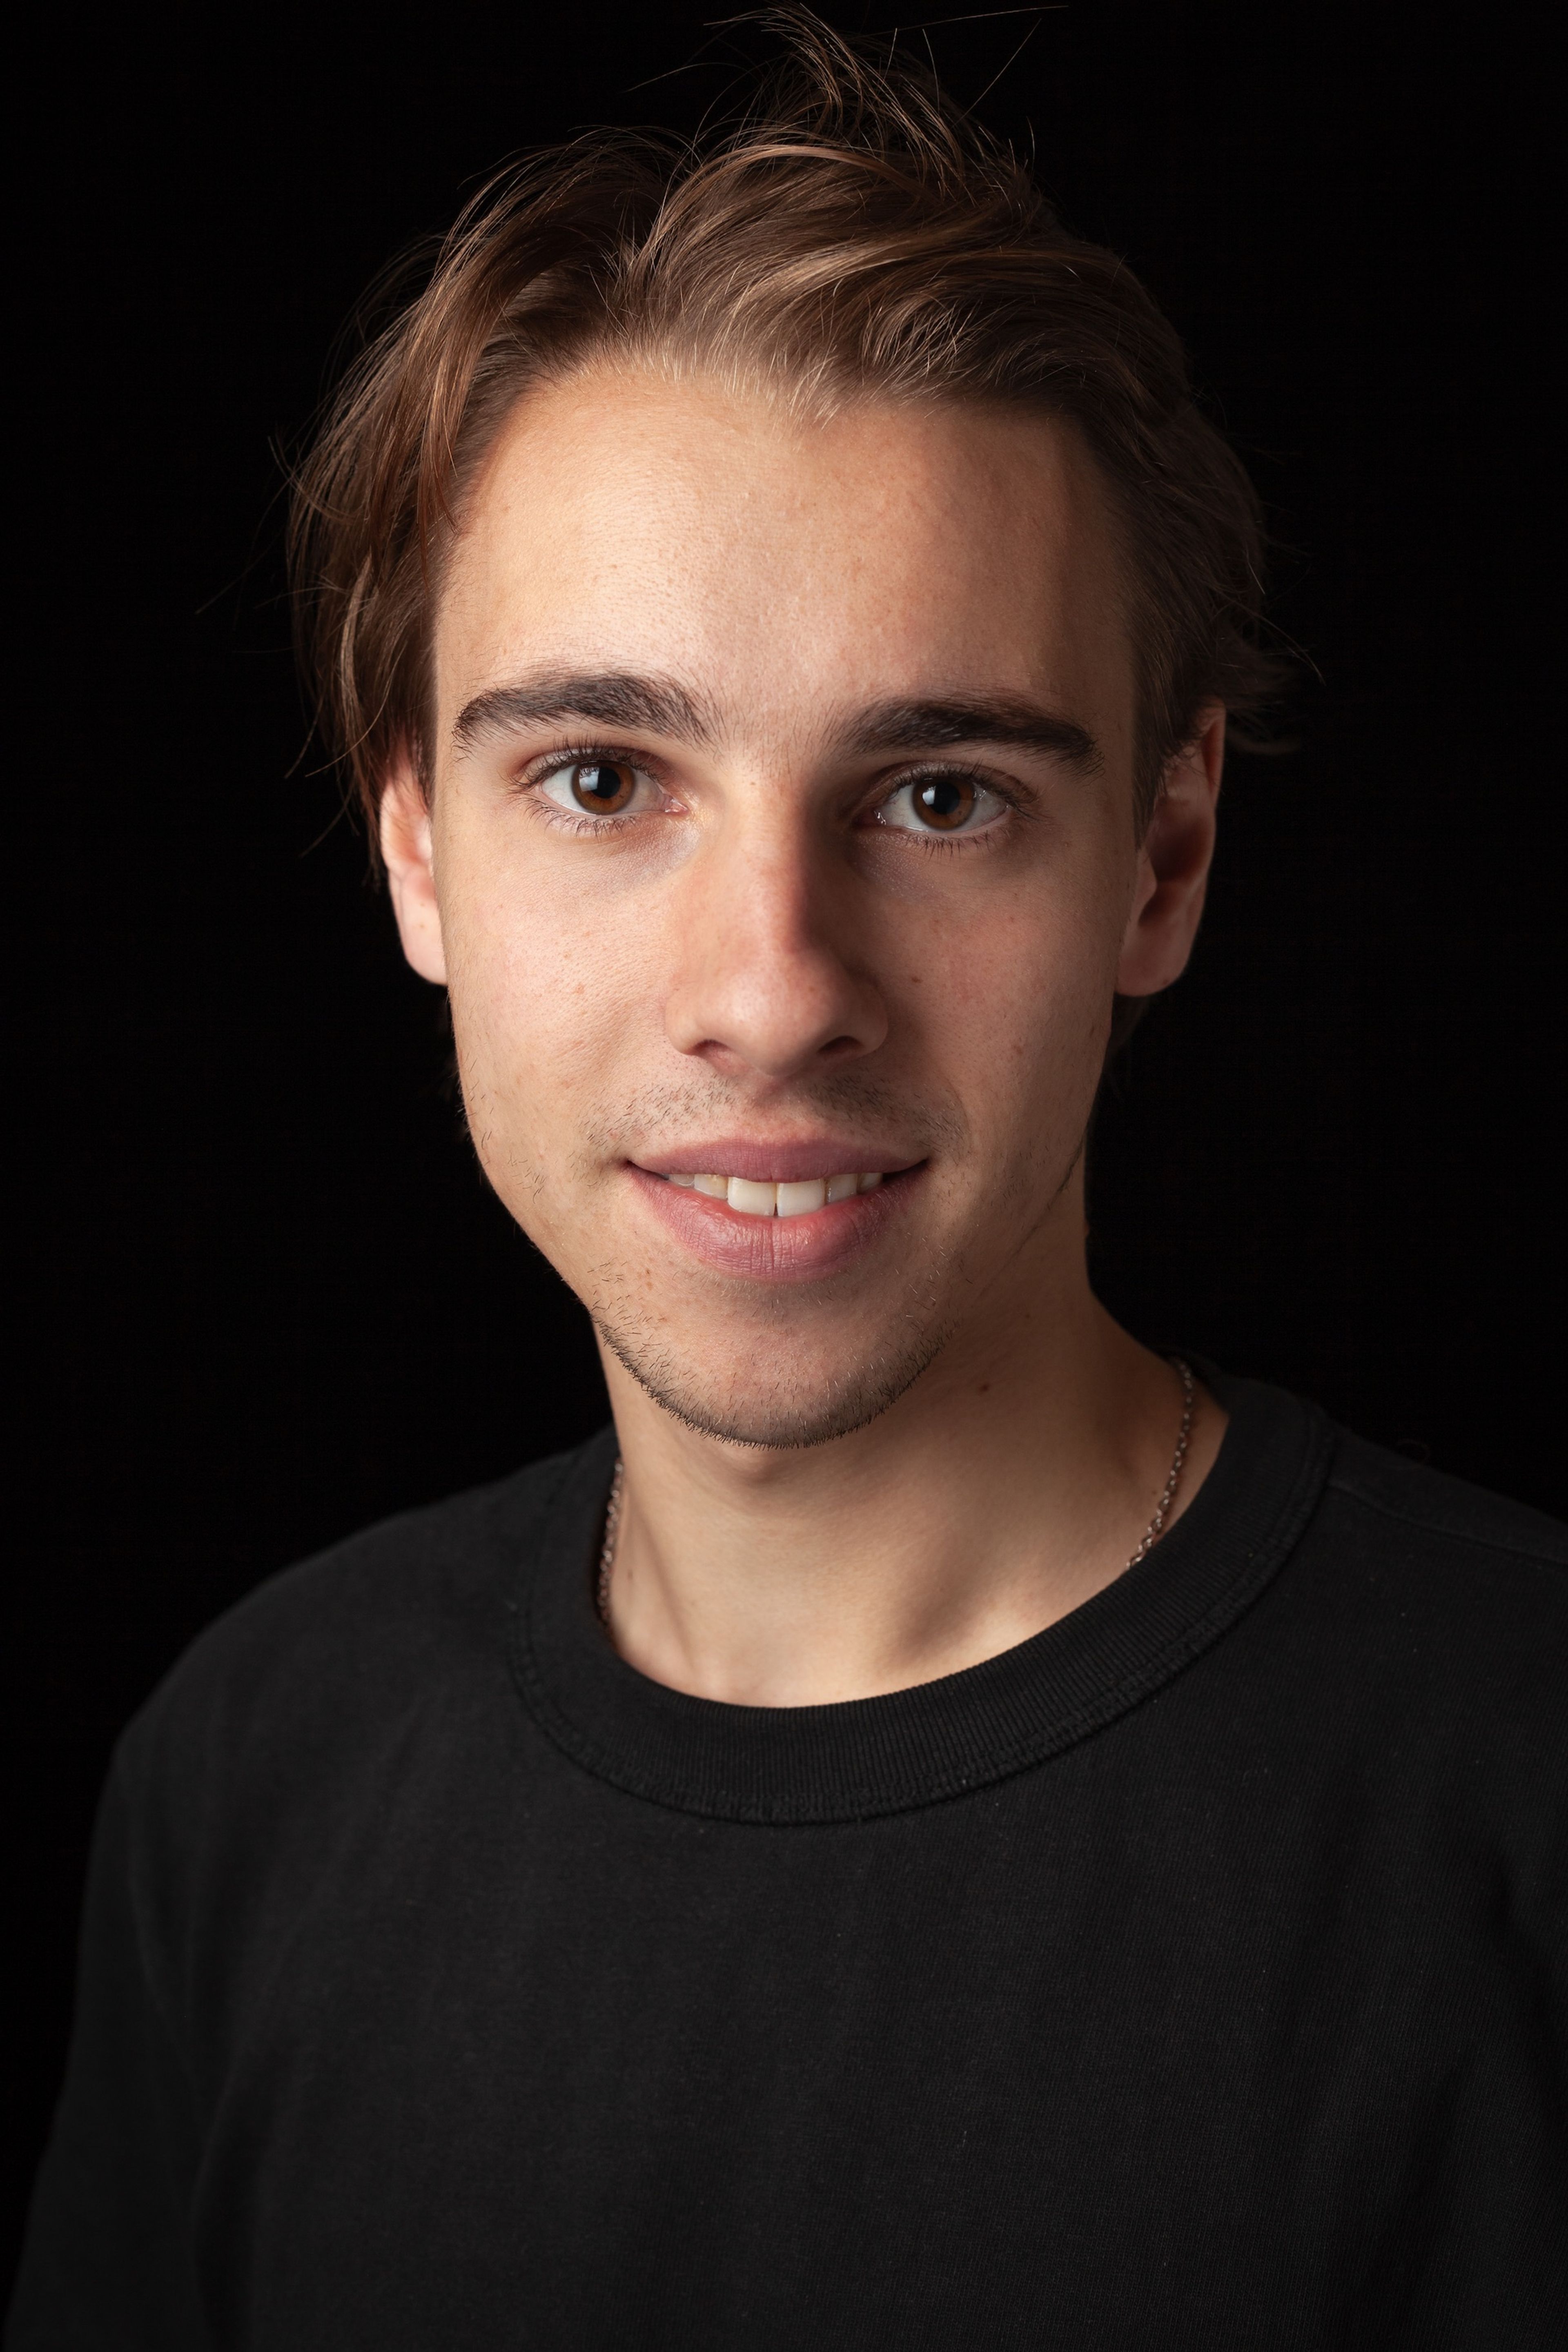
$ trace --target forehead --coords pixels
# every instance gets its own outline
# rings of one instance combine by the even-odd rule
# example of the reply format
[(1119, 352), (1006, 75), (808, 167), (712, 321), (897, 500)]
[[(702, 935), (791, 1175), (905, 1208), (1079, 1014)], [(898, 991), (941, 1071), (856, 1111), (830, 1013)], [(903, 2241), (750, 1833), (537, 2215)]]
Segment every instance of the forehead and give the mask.
[(823, 421), (802, 421), (760, 395), (737, 394), (711, 383), (602, 372), (533, 390), (514, 409), (472, 486), (444, 584), (436, 633), (437, 690), (444, 719), (478, 689), (539, 665), (679, 674), (737, 733), (765, 726), (806, 734), (828, 713), (874, 698), (970, 689), (1041, 694), (1077, 708), (1110, 751), (1131, 729), (1131, 681), (1114, 540), (1097, 469), (1071, 428), (1045, 418), (972, 405), (858, 403)]

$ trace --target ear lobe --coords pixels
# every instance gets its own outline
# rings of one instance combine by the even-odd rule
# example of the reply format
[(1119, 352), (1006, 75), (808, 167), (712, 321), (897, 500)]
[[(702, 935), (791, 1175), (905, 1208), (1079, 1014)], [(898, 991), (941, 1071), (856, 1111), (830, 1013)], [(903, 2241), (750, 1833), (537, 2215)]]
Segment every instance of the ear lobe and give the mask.
[(1140, 852), (1137, 890), (1123, 939), (1116, 982), (1118, 994), (1137, 997), (1155, 993), (1172, 984), (1186, 968), (1200, 920), (1215, 843), (1217, 802), (1224, 759), (1225, 711), (1217, 706), (1202, 714), (1200, 733), (1170, 763)]
[(447, 971), (434, 873), (432, 825), (429, 808), (410, 767), (402, 763), (386, 780), (379, 810), (380, 845), (395, 915), (406, 961), (420, 976), (439, 986), (447, 983)]

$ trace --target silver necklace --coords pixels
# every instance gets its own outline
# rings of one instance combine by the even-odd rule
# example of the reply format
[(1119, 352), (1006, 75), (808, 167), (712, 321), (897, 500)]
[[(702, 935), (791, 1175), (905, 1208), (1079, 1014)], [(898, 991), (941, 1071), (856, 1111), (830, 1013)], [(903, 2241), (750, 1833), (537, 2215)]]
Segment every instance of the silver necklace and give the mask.
[[(1195, 1385), (1193, 1371), (1184, 1360), (1173, 1358), (1171, 1361), (1182, 1382), (1183, 1410), (1178, 1435), (1167, 1478), (1154, 1512), (1138, 1545), (1126, 1561), (1123, 1573), (1144, 1559), (1163, 1534), (1179, 1485), (1189, 1446), (1195, 1409)], [(610, 1625), (610, 1593), (624, 1494), (624, 1461), (617, 1457), (612, 1479), (595, 1589), (597, 1614), (607, 1630)]]
[(624, 1490), (624, 1460), (617, 1455), (606, 1509), (605, 1536), (600, 1557), (595, 1592), (597, 1613), (607, 1631), (610, 1625), (609, 1603), (611, 1584)]

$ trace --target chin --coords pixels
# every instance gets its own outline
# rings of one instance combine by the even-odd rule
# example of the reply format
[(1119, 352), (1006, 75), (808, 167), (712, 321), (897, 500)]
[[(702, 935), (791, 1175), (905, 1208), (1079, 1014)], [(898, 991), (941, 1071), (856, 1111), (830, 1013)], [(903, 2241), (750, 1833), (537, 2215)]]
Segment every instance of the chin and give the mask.
[(872, 1423), (904, 1394), (939, 1353), (947, 1334), (939, 1328), (900, 1333), (900, 1343), (838, 1353), (830, 1370), (817, 1360), (817, 1349), (795, 1350), (785, 1336), (761, 1338), (730, 1360), (703, 1360), (671, 1343), (667, 1331), (656, 1336), (620, 1320), (595, 1316), (601, 1339), (653, 1401), (673, 1418), (701, 1434), (733, 1444), (776, 1450), (800, 1450), (832, 1443)]

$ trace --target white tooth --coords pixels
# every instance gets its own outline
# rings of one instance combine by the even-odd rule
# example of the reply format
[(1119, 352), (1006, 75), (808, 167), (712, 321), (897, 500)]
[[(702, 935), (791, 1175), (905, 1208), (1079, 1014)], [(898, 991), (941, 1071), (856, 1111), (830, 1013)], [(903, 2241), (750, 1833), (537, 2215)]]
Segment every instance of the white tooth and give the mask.
[(828, 1194), (826, 1180), (816, 1179), (792, 1182), (780, 1182), (777, 1187), (777, 1213), (780, 1217), (790, 1217), (812, 1213), (825, 1205)]
[(829, 1204), (855, 1196), (858, 1189), (859, 1178), (852, 1172), (832, 1176), (827, 1180), (826, 1198)]
[(883, 1178), (879, 1172), (862, 1173), (858, 1179), (858, 1187), (861, 1192), (868, 1192), (880, 1185)]
[(668, 1181), (681, 1188), (692, 1188), (699, 1181), (694, 1175), (688, 1173), (671, 1172), (668, 1178)]
[(761, 1217), (771, 1216), (775, 1213), (777, 1187), (773, 1183), (758, 1182), (731, 1176), (728, 1181), (727, 1196), (730, 1207), (744, 1213)]
[(700, 1192), (715, 1198), (726, 1198), (728, 1191), (728, 1180), (721, 1175), (700, 1173), (694, 1177), (694, 1187)]

